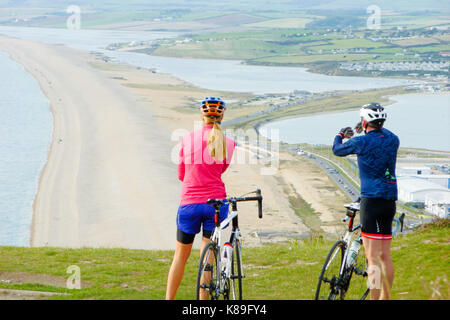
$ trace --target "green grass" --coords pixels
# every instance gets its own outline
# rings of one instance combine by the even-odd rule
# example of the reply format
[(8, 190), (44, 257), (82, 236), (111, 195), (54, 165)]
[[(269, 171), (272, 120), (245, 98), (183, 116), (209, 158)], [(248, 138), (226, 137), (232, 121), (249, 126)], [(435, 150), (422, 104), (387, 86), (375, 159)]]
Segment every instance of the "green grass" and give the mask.
[(418, 28), (422, 28), (431, 26), (444, 25), (448, 24), (448, 20), (443, 16), (436, 16), (414, 17), (403, 17), (399, 16), (394, 19), (386, 19), (387, 21), (382, 22), (382, 28), (390, 28), (399, 26), (403, 26), (409, 29)]
[(290, 195), (288, 198), (291, 207), (294, 211), (297, 216), (299, 216), (303, 223), (309, 228), (316, 234), (319, 234), (321, 231), (321, 221), (319, 217), (313, 208), (304, 199), (297, 195), (296, 196)]
[(294, 65), (302, 65), (310, 63), (314, 63), (327, 61), (334, 62), (353, 62), (366, 61), (373, 56), (369, 54), (325, 54), (309, 55), (303, 54), (299, 55), (294, 54), (290, 55), (272, 56), (267, 57), (251, 59), (248, 63), (253, 64), (264, 64), (285, 66)]
[(226, 33), (201, 34), (192, 37), (193, 42), (181, 44), (177, 44), (176, 41), (181, 39), (172, 39), (168, 45), (163, 45), (153, 50), (152, 54), (156, 55), (182, 57), (219, 59), (233, 59), (246, 60), (260, 58), (269, 56), (288, 55), (297, 55), (303, 53), (302, 48), (307, 45), (320, 44), (326, 44), (325, 40), (330, 40), (334, 38), (329, 37), (325, 38), (311, 35), (311, 31), (301, 32), (308, 35), (299, 39), (292, 39), (288, 37), (298, 33), (299, 29), (289, 29), (285, 30), (273, 29), (275, 30), (253, 31), (249, 31)]
[(387, 45), (381, 42), (375, 42), (370, 40), (355, 38), (353, 39), (344, 39), (331, 41), (331, 43), (324, 45), (311, 47), (310, 49), (315, 51), (322, 50), (329, 50), (338, 48), (340, 49), (363, 48), (377, 48), (386, 46)]
[[(86, 249), (0, 247), (0, 272), (19, 272), (57, 276), (63, 279), (67, 278), (66, 270), (69, 265), (78, 265), (81, 270), (81, 279), (88, 282), (88, 287), (78, 290), (71, 290), (36, 283), (14, 284), (0, 283), (1, 288), (62, 292), (68, 295), (51, 297), (51, 299), (163, 299), (165, 294), (166, 279), (173, 255), (173, 251), (156, 251), (113, 249)], [(284, 244), (270, 245), (254, 248), (243, 248), (244, 265), (246, 277), (243, 282), (245, 299), (313, 299), (318, 277), (324, 260), (333, 242), (319, 237), (303, 241), (293, 241)], [(392, 245), (392, 253), (396, 272), (392, 294), (392, 299), (449, 299), (449, 288), (448, 280), (450, 276), (449, 241), (449, 220), (441, 220), (412, 233), (395, 238)], [(194, 299), (199, 250), (194, 250), (186, 266), (185, 274), (176, 299)], [(366, 283), (362, 280), (355, 277), (349, 297), (356, 298)]]

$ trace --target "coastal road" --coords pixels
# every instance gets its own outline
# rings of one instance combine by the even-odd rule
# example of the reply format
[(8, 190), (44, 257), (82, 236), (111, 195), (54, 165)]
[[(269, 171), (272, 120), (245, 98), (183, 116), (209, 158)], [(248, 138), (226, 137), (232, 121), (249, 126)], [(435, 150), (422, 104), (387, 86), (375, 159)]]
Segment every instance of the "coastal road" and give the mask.
[(355, 201), (359, 196), (360, 191), (338, 170), (329, 162), (323, 159), (318, 156), (307, 151), (300, 152), (302, 154), (299, 154), (299, 148), (293, 145), (283, 145), (281, 149), (291, 154), (298, 156), (305, 157), (311, 160), (319, 166), (336, 184), (352, 201)]

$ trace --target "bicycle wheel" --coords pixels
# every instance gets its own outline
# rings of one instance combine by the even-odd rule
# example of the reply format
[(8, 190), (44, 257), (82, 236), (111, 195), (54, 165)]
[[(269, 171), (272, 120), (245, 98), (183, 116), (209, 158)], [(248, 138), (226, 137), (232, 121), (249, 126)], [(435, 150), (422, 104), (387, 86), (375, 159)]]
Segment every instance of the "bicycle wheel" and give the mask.
[(326, 259), (321, 272), (319, 279), (318, 285), (316, 291), (315, 300), (334, 300), (341, 297), (341, 293), (342, 281), (340, 273), (341, 266), (345, 255), (346, 247), (346, 243), (343, 241), (337, 241), (333, 246), (330, 251)]
[(204, 299), (207, 297), (212, 300), (217, 300), (219, 297), (219, 283), (217, 278), (218, 260), (218, 253), (217, 244), (211, 240), (205, 247), (202, 252), (199, 264), (197, 279), (196, 300)]
[(366, 290), (360, 299), (361, 300), (365, 300), (369, 294), (370, 292), (370, 288), (367, 288)]
[(236, 240), (234, 244), (234, 252), (232, 258), (232, 267), (230, 279), (231, 279), (231, 285), (230, 287), (233, 300), (242, 300), (242, 276), (241, 253), (241, 245), (239, 240)]

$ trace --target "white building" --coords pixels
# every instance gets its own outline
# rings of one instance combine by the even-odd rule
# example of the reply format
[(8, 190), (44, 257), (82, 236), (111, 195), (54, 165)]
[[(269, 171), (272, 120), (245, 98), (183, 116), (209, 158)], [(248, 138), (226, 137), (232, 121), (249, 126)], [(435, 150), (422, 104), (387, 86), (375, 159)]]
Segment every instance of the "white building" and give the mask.
[(449, 187), (450, 189), (450, 175), (438, 174), (423, 174), (419, 175), (413, 175), (412, 177), (426, 180), (440, 185), (448, 189)]
[(398, 189), (398, 200), (405, 202), (418, 202), (425, 203), (426, 196), (431, 195), (437, 192), (450, 192), (448, 188), (442, 186), (424, 179), (412, 177), (397, 177)]
[(425, 199), (425, 210), (441, 218), (450, 218), (450, 191), (446, 192), (435, 192), (426, 196)]

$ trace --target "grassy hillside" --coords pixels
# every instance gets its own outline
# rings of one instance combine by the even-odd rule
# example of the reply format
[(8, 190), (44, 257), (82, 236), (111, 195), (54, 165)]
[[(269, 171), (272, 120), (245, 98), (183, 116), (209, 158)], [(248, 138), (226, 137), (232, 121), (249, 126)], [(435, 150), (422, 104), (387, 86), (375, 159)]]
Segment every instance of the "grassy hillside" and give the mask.
[[(52, 299), (164, 299), (165, 287), (173, 252), (117, 249), (76, 249), (0, 247), (0, 288), (58, 292), (67, 294), (62, 296), (53, 296)], [(245, 265), (244, 295), (245, 299), (313, 299), (317, 278), (320, 272), (324, 258), (333, 242), (318, 238), (305, 241), (295, 241), (281, 245), (267, 245), (257, 248), (244, 248), (243, 252)], [(450, 262), (449, 257), (449, 220), (444, 220), (425, 227), (411, 234), (401, 236), (393, 240), (393, 255), (396, 272), (392, 295), (394, 299), (449, 299)], [(194, 250), (187, 266), (185, 275), (177, 299), (193, 299), (195, 295), (196, 270), (199, 252)], [(68, 275), (65, 270), (72, 265), (77, 265), (81, 269), (82, 290), (73, 290), (65, 289), (65, 283)], [(361, 290), (365, 282), (356, 279), (351, 288)], [(356, 298), (358, 292), (352, 291), (349, 296)]]

